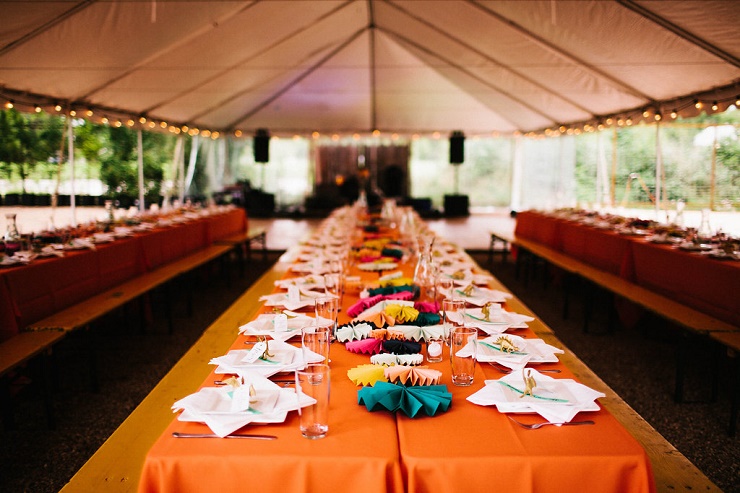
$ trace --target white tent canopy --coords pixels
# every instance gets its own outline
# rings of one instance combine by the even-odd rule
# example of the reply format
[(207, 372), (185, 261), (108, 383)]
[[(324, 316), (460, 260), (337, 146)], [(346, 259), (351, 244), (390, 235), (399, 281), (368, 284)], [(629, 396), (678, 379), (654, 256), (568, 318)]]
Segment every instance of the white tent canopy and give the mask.
[(469, 134), (527, 132), (580, 123), (598, 124), (609, 117), (654, 118), (654, 113), (696, 113), (695, 100), (725, 108), (740, 96), (740, 8), (735, 0), (667, 1), (482, 1), (470, 0), (428, 1), (412, 0), (300, 1), (89, 0), (85, 1), (0, 1), (0, 96), (22, 105), (62, 106), (80, 112), (93, 109), (93, 118), (136, 120), (141, 116), (174, 126), (251, 133), (263, 127), (275, 134), (379, 131), (405, 133), (461, 130)]

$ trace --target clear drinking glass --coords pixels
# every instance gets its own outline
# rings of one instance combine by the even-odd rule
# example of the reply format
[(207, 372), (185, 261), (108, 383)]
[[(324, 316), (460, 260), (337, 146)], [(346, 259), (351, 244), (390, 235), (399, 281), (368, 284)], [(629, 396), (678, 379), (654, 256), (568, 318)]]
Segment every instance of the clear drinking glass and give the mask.
[(314, 403), (304, 407), (299, 407), (300, 423), (300, 431), (303, 436), (310, 439), (318, 439), (326, 436), (329, 429), (330, 370), (328, 365), (322, 364), (310, 364), (303, 370), (296, 371), (295, 375), (296, 381), (296, 392), (300, 401), (304, 398), (310, 398)]
[(323, 297), (320, 297), (315, 300), (315, 313), (317, 325), (329, 326), (331, 334), (333, 340), (336, 328), (336, 324), (339, 300), (333, 296), (327, 296)]
[(477, 333), (477, 329), (470, 327), (455, 327), (450, 334), (450, 356), (452, 375), (452, 383), (457, 386), (469, 386), (473, 383), (476, 363)]
[(313, 352), (323, 357), (322, 364), (329, 364), (329, 357), (331, 338), (331, 328), (327, 326), (321, 326), (317, 325), (302, 328), (302, 345), (304, 361), (308, 361), (309, 352)]

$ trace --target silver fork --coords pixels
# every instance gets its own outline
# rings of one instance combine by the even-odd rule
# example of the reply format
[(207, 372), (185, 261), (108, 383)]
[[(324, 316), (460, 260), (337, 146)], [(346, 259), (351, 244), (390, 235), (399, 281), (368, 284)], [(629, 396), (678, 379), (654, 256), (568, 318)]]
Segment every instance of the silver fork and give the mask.
[[(509, 368), (492, 361), (490, 361), (487, 363), (502, 373), (508, 374), (513, 371)], [(562, 371), (558, 369), (537, 369), (538, 372), (545, 373), (559, 373)]]
[(518, 421), (508, 414), (507, 416), (510, 420), (521, 427), (525, 429), (538, 429), (544, 426), (550, 425), (565, 426), (588, 425), (596, 424), (593, 420), (578, 421), (564, 422), (560, 423), (544, 422), (540, 423), (528, 424)]

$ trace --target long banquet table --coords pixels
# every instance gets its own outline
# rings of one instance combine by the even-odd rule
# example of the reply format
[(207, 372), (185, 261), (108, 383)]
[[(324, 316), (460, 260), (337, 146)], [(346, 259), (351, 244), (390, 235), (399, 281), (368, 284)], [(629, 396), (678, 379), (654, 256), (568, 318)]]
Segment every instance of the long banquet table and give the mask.
[(654, 291), (721, 320), (740, 327), (740, 305), (736, 296), (740, 289), (740, 262), (714, 259), (702, 254), (684, 251), (672, 246), (650, 242), (645, 237), (624, 235), (609, 229), (601, 229), (557, 215), (534, 211), (524, 211), (517, 214), (516, 236), (534, 241), (578, 259), (583, 262)]
[(6, 340), (34, 322), (145, 272), (206, 247), (215, 241), (246, 230), (247, 220), (244, 209), (227, 208), (184, 222), (174, 222), (165, 227), (159, 227), (108, 243), (97, 244), (94, 249), (65, 251), (64, 256), (37, 259), (27, 265), (0, 269), (0, 341)]
[[(465, 398), (483, 387), (485, 379), (500, 378), (501, 374), (488, 365), (477, 365), (475, 383), (470, 387), (452, 386), (447, 353), (444, 362), (427, 365), (443, 372), (442, 380), (454, 397), (449, 411), (432, 417), (409, 417), (384, 411), (370, 412), (357, 401), (358, 388), (347, 376), (347, 370), (369, 362), (368, 356), (349, 352), (339, 343), (333, 343), (330, 355), (332, 384), (329, 435), (322, 440), (307, 440), (299, 433), (297, 413), (289, 413), (285, 423), (247, 426), (251, 432), (276, 435), (278, 440), (180, 439), (172, 437), (173, 431), (209, 433), (205, 424), (180, 422), (175, 417), (147, 454), (139, 484), (140, 492), (189, 491), (331, 491), (388, 492), (472, 491), (543, 492), (581, 491), (600, 492), (655, 492), (651, 465), (645, 450), (606, 409), (578, 415), (595, 421), (595, 426), (547, 427), (534, 431), (521, 429), (492, 407), (476, 406)], [(527, 338), (553, 334), (540, 320), (536, 320), (527, 327), (513, 332)], [(346, 309), (358, 300), (358, 293), (347, 293), (344, 297), (339, 323), (347, 323)], [(247, 336), (237, 334), (237, 327), (218, 327), (235, 333), (232, 349), (243, 348)], [(378, 279), (378, 274), (354, 269), (348, 274), (361, 277), (364, 284)], [(551, 363), (544, 366), (561, 370), (560, 378), (575, 378), (563, 363)], [(507, 302), (507, 310), (532, 314), (515, 298)], [(201, 386), (210, 386), (221, 377), (212, 371)], [(413, 266), (401, 264), (399, 268), (407, 277), (412, 274)], [(491, 278), (491, 287), (506, 290), (495, 279)], [(284, 264), (285, 276), (295, 276)]]

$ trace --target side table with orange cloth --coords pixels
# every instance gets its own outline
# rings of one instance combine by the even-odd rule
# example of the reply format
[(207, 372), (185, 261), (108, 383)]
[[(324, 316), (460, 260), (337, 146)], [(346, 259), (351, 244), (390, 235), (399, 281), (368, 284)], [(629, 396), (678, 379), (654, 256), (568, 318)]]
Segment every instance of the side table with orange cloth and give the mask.
[(246, 230), (246, 215), (243, 209), (236, 208), (166, 228), (160, 228), (131, 237), (97, 245), (95, 250), (85, 249), (66, 252), (63, 258), (54, 257), (34, 260), (30, 265), (11, 267), (0, 270), (0, 340), (5, 340), (17, 333), (29, 324), (134, 277), (139, 274), (199, 249), (208, 246), (210, 237)]
[(660, 245), (641, 240), (635, 240), (632, 245), (634, 260), (635, 282), (668, 297), (734, 325), (740, 327), (740, 262), (729, 260), (717, 260), (700, 253), (688, 252), (666, 245)]

